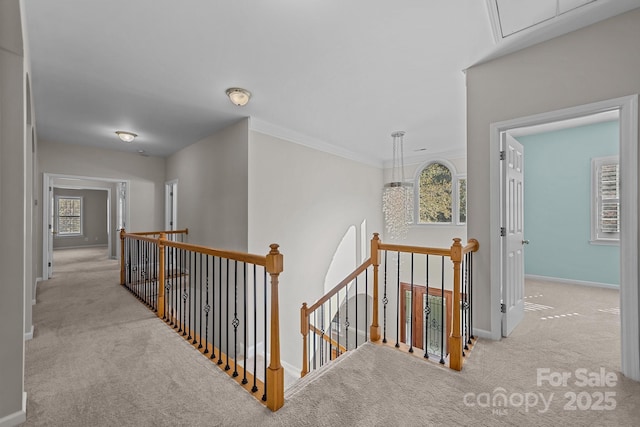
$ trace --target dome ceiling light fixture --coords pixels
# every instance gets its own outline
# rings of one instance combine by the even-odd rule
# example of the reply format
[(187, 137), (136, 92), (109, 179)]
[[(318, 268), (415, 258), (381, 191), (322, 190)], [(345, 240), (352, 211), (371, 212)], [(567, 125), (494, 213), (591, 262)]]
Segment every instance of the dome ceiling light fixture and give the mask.
[(114, 133), (116, 133), (122, 142), (129, 143), (133, 142), (133, 141), (138, 135), (132, 132), (124, 131), (117, 131)]
[(231, 87), (233, 88), (228, 88), (225, 92), (228, 97), (233, 104), (237, 106), (243, 106), (247, 104), (250, 100), (251, 94), (248, 90), (241, 88), (235, 87)]

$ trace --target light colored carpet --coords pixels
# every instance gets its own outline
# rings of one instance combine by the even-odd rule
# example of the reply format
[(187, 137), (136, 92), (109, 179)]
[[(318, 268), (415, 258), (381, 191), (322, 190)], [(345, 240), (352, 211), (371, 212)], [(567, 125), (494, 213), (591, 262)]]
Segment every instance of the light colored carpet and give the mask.
[[(536, 282), (527, 282), (527, 311), (523, 322), (508, 339), (497, 342), (481, 340), (472, 351), (461, 373), (387, 347), (367, 344), (337, 361), (287, 392), (287, 403), (278, 413), (271, 413), (175, 333), (118, 284), (117, 263), (95, 254), (80, 264), (70, 250), (56, 258), (56, 275), (38, 289), (38, 303), (34, 308), (35, 338), (27, 343), (25, 380), (28, 394), (27, 425), (78, 426), (165, 426), (264, 425), (282, 426), (325, 425), (487, 425), (549, 426), (566, 425), (631, 426), (640, 424), (640, 384), (626, 379), (619, 372), (619, 338), (618, 295), (616, 291)], [(575, 370), (583, 368), (587, 374), (604, 372), (617, 377), (615, 386), (580, 387)], [(538, 369), (548, 369), (549, 374), (572, 374), (565, 385), (537, 384)], [(502, 392), (508, 399), (505, 407), (491, 401)], [(565, 408), (574, 392), (577, 398), (573, 410)], [(529, 400), (529, 407), (520, 404), (521, 399)], [(546, 411), (542, 398), (551, 403)], [(614, 410), (596, 409), (614, 406)]]

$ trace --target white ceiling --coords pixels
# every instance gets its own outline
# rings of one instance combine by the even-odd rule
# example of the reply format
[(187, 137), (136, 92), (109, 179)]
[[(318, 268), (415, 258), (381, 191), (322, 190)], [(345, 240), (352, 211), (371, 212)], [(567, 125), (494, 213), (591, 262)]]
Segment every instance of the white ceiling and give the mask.
[[(498, 40), (491, 24), (496, 22), (497, 0), (274, 0), (262, 1), (182, 0), (29, 0), (24, 2), (37, 130), (39, 139), (132, 151), (144, 150), (148, 155), (167, 156), (245, 117), (252, 117), (252, 127), (378, 165), (391, 157), (391, 132), (405, 129), (405, 154), (427, 147), (426, 153), (464, 150), (466, 142), (464, 69), (473, 64), (640, 6), (640, 0), (599, 0), (542, 23), (540, 31), (532, 27)], [(234, 107), (225, 96), (225, 88), (241, 86), (254, 93), (248, 106)], [(140, 135), (133, 144), (124, 145), (116, 138), (115, 130), (130, 130)], [(522, 4), (522, 0), (498, 0), (503, 3)], [(560, 0), (577, 4), (583, 0)]]

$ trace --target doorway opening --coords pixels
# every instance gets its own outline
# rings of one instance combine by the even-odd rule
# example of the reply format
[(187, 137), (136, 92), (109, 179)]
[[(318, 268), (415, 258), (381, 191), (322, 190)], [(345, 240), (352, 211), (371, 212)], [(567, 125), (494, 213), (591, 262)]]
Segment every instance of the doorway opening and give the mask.
[[(128, 208), (128, 192), (129, 184), (127, 180), (45, 173), (43, 177), (42, 220), (42, 276), (44, 281), (52, 277), (54, 268), (54, 241), (60, 225), (57, 221), (60, 217), (56, 195), (67, 194), (69, 200), (76, 200), (77, 208), (81, 208), (84, 197), (97, 195), (106, 193), (106, 202), (98, 201), (100, 206), (95, 213), (87, 212), (82, 213), (71, 211), (70, 217), (66, 218), (67, 225), (72, 224), (77, 228), (83, 221), (82, 214), (91, 214), (92, 219), (99, 216), (103, 218), (100, 222), (97, 229), (87, 234), (83, 229), (64, 229), (70, 233), (65, 245), (81, 246), (101, 243), (107, 247), (107, 256), (112, 259), (119, 259), (119, 229), (125, 227), (128, 222), (129, 215)], [(74, 245), (72, 240), (77, 241)]]
[[(619, 172), (620, 180), (623, 184), (620, 189), (620, 235), (620, 308), (621, 330), (621, 369), (623, 374), (635, 380), (640, 380), (640, 355), (638, 351), (640, 340), (638, 336), (639, 325), (638, 308), (638, 250), (637, 179), (637, 134), (637, 95), (629, 96), (497, 123), (491, 124), (491, 147), (496, 156), (491, 156), (490, 166), (492, 183), (491, 202), (491, 224), (499, 231), (505, 214), (501, 200), (500, 147), (501, 137), (504, 133), (514, 129), (577, 118), (610, 111), (617, 111), (619, 115), (619, 147), (620, 159)], [(492, 257), (491, 273), (492, 293), (492, 311), (494, 308), (494, 320), (498, 325), (502, 323), (502, 291), (508, 286), (504, 274), (504, 263), (503, 238), (497, 232), (491, 245)]]

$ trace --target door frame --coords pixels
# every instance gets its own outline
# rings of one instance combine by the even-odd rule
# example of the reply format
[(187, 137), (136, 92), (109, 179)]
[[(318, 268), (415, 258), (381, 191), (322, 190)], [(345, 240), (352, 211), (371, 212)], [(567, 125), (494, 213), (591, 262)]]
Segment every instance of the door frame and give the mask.
[[(50, 235), (49, 224), (51, 210), (53, 207), (51, 199), (49, 196), (49, 187), (55, 187), (54, 183), (55, 179), (65, 179), (101, 182), (112, 184), (126, 182), (127, 189), (130, 189), (130, 180), (98, 177), (79, 176), (75, 175), (47, 173), (43, 173), (42, 203), (42, 281), (49, 280), (49, 261), (53, 268), (53, 263), (52, 250), (49, 246), (49, 239)], [(112, 230), (112, 224), (118, 223), (117, 218), (113, 218), (109, 211), (108, 216), (108, 234), (109, 248), (113, 248), (111, 241), (113, 237)], [(78, 187), (89, 189), (108, 190), (108, 198), (109, 210), (111, 210), (111, 205), (112, 201), (110, 188), (103, 188), (85, 185)], [(129, 190), (125, 195), (126, 203), (124, 215), (125, 215), (125, 223), (129, 224)], [(116, 251), (116, 258), (119, 258), (119, 251)], [(59, 185), (56, 187), (65, 187), (65, 185)]]
[[(177, 208), (178, 178), (170, 181), (165, 182), (165, 230), (175, 230), (177, 226)], [(171, 192), (175, 192), (172, 196)]]
[(620, 164), (620, 176), (625, 185), (621, 186), (621, 222), (622, 230), (620, 242), (620, 274), (621, 364), (622, 373), (630, 378), (640, 382), (640, 305), (638, 289), (638, 172), (638, 95), (632, 95), (494, 123), (490, 124), (490, 229), (495, 230), (490, 241), (491, 261), (490, 267), (492, 327), (491, 338), (500, 339), (502, 314), (500, 308), (502, 278), (502, 239), (499, 232), (501, 215), (500, 194), (501, 189), (499, 152), (500, 148), (500, 133), (516, 128), (575, 118), (613, 110), (619, 110), (620, 140), (619, 144)]

